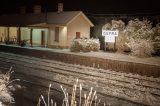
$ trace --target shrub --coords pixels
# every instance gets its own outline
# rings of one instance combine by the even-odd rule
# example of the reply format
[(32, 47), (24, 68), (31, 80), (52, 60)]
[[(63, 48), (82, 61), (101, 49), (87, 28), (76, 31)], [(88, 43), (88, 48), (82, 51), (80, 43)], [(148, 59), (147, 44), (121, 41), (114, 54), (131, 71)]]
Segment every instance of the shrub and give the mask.
[(19, 80), (19, 79), (10, 80), (11, 74), (13, 73), (12, 68), (12, 66), (9, 71), (5, 74), (4, 75), (0, 75), (0, 104), (4, 104), (1, 106), (5, 106), (6, 104), (6, 106), (10, 105), (14, 103), (14, 98), (12, 96), (11, 90), (13, 87), (14, 86), (10, 85), (12, 82)]
[(140, 21), (139, 19), (135, 19), (130, 21), (129, 22), (126, 28), (126, 29), (128, 36), (134, 39), (151, 39), (154, 33), (152, 29), (152, 23), (148, 20), (147, 19)]
[(154, 51), (155, 49), (155, 53), (160, 54), (160, 24), (159, 22), (156, 26), (156, 27), (153, 28), (154, 32), (155, 32), (153, 38), (152, 36)]
[(129, 44), (131, 49), (131, 51), (132, 53), (130, 54), (138, 57), (148, 57), (152, 56), (152, 53), (154, 53), (153, 45), (151, 41), (149, 40), (142, 39), (138, 39), (134, 40), (132, 39)]
[(103, 27), (102, 25), (102, 29), (105, 30), (111, 30), (112, 26), (111, 23), (106, 23)]
[(100, 47), (99, 39), (95, 39), (91, 38), (91, 39), (84, 38), (80, 38), (78, 39), (74, 39), (72, 43), (70, 48), (71, 52), (82, 52), (80, 51), (84, 52), (97, 51), (101, 48)]
[(132, 53), (130, 54), (140, 57), (148, 57), (152, 56), (153, 51), (154, 53), (152, 38), (154, 35), (154, 29), (152, 27), (152, 23), (148, 20), (144, 19), (146, 20), (141, 21), (138, 19), (133, 20), (129, 21), (129, 22), (126, 28), (126, 33), (129, 38), (128, 46), (129, 44), (130, 46), (131, 51)]
[(112, 29), (110, 30), (114, 30), (123, 31), (125, 28), (125, 23), (121, 20), (116, 21), (118, 20), (112, 20)]
[(125, 28), (125, 23), (121, 20), (112, 20), (112, 21), (107, 23), (104, 25), (103, 25), (102, 29), (105, 30), (114, 30), (123, 31)]
[(124, 33), (126, 32), (119, 32), (119, 34), (116, 40), (116, 46), (117, 52), (123, 53), (124, 52), (130, 52), (130, 48), (128, 44), (128, 36)]

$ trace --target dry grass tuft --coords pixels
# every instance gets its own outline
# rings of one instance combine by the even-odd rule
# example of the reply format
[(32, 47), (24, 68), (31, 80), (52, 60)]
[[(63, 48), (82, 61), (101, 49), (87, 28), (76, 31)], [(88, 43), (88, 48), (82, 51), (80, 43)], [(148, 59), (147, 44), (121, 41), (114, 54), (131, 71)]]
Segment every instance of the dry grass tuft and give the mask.
[[(97, 99), (96, 91), (93, 91), (93, 87), (91, 87), (90, 91), (87, 96), (86, 92), (85, 94), (84, 92), (84, 97), (82, 97), (82, 91), (83, 93), (82, 86), (81, 84), (78, 84), (78, 78), (76, 82), (73, 86), (72, 94), (71, 95), (71, 99), (69, 99), (69, 95), (67, 91), (62, 85), (60, 86), (63, 92), (64, 96), (63, 103), (62, 101), (62, 106), (94, 106), (92, 105), (97, 106), (99, 105), (101, 100), (99, 99)], [(50, 98), (50, 93), (51, 83), (49, 86), (47, 102), (45, 100), (42, 94), (41, 97), (39, 99), (37, 106), (41, 106), (41, 104), (44, 104), (46, 106), (57, 106), (56, 102), (53, 102), (53, 99)], [(77, 100), (76, 96), (77, 98), (76, 93), (78, 88), (79, 90), (79, 97)], [(105, 106), (105, 102), (104, 105)]]

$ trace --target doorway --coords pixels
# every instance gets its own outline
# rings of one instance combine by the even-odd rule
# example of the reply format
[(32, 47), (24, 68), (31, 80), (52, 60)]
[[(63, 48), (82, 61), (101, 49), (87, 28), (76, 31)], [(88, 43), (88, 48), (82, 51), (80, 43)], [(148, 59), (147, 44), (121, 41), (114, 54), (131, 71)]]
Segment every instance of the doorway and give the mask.
[(41, 31), (41, 45), (44, 46), (45, 46), (45, 31)]

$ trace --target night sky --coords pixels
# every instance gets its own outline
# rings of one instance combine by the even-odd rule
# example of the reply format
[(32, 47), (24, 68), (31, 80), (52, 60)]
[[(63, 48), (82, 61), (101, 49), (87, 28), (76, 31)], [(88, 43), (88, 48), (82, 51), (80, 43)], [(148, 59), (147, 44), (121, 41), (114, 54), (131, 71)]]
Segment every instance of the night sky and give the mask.
[(149, 13), (160, 14), (160, 4), (157, 2), (160, 0), (1, 0), (0, 7), (0, 14), (11, 13), (18, 13), (19, 6), (26, 6), (27, 8), (27, 12), (32, 12), (32, 6), (36, 4), (38, 4), (42, 5), (43, 8), (42, 11), (57, 11), (57, 3), (62, 2), (64, 3), (64, 10), (68, 11), (81, 10), (85, 12), (85, 13), (96, 14), (126, 14)]

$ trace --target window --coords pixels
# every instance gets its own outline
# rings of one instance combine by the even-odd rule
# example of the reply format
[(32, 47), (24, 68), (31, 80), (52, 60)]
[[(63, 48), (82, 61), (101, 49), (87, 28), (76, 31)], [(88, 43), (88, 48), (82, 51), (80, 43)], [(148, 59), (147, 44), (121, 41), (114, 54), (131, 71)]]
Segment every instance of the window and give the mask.
[(76, 32), (76, 39), (80, 38), (81, 36), (80, 37), (81, 33), (80, 32)]
[(59, 42), (59, 27), (55, 27), (55, 41)]

